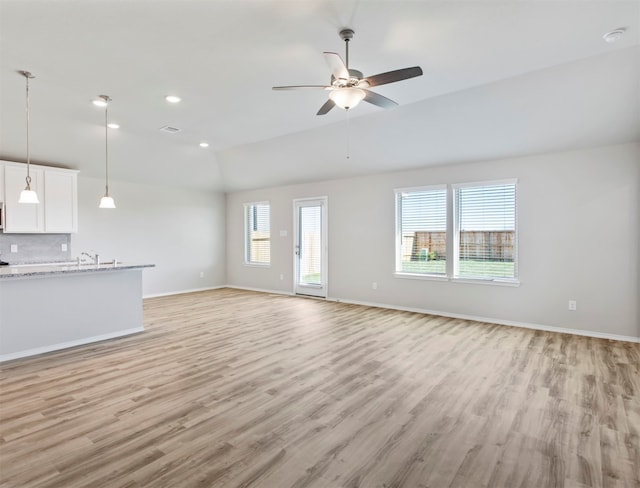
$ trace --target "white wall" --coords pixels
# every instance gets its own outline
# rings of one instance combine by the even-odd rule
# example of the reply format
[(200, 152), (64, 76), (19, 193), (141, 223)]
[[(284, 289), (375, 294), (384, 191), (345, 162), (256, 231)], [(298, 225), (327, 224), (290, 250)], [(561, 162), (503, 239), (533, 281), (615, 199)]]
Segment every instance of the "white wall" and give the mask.
[[(145, 296), (225, 285), (225, 194), (139, 184), (119, 181), (110, 181), (110, 193), (114, 197), (117, 208), (112, 210), (97, 208), (100, 198), (104, 192), (104, 180), (80, 176), (78, 182), (79, 220), (79, 232), (71, 237), (72, 256), (76, 257), (83, 251), (92, 250), (100, 254), (102, 261), (117, 258), (120, 262), (156, 264), (155, 268), (145, 269), (143, 273), (143, 292)], [(200, 272), (204, 272), (204, 278), (200, 278)]]
[[(564, 328), (628, 337), (640, 337), (640, 250), (640, 144), (622, 145), (504, 160), (433, 167), (418, 170), (227, 194), (227, 282), (233, 286), (288, 292), (293, 289), (293, 198), (325, 196), (329, 198), (329, 298), (374, 303), (454, 314), (489, 318), (498, 321)], [(394, 189), (422, 185), (479, 181), (504, 178), (518, 178), (519, 232), (519, 287), (394, 278)], [(243, 265), (243, 202), (271, 201), (272, 223), (272, 265), (268, 269)], [(567, 311), (568, 299), (577, 300), (578, 311)], [(288, 237), (279, 237), (279, 230), (288, 230)], [(376, 291), (370, 286), (375, 281), (378, 286)]]

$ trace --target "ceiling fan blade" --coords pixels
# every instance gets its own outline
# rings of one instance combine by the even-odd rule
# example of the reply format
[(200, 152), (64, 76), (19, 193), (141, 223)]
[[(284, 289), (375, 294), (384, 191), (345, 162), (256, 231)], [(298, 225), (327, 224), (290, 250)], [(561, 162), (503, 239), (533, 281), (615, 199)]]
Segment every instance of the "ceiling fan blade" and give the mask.
[(330, 111), (335, 105), (335, 103), (332, 99), (328, 99), (322, 106), (319, 110), (316, 115), (324, 115)]
[(383, 108), (388, 109), (393, 108), (398, 105), (398, 103), (388, 98), (374, 92), (364, 89), (365, 95), (364, 101)]
[(337, 53), (329, 52), (324, 52), (325, 59), (335, 79), (342, 79), (347, 80), (350, 78), (348, 69), (342, 59)]
[(322, 89), (326, 90), (331, 88), (333, 87), (322, 85), (299, 85), (297, 86), (275, 86), (271, 88), (274, 90), (287, 90), (308, 89)]
[(423, 75), (422, 69), (418, 66), (386, 72), (364, 78), (361, 82), (367, 82), (369, 87), (372, 87), (382, 85), (399, 81)]

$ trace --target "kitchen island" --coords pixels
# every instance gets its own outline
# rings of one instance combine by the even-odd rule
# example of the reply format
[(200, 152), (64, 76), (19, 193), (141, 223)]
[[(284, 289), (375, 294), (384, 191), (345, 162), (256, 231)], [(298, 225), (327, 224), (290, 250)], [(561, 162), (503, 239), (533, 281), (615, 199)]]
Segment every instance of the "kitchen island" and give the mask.
[(155, 265), (106, 264), (94, 265), (56, 264), (0, 267), (0, 362), (132, 334), (143, 331), (142, 308), (142, 270)]

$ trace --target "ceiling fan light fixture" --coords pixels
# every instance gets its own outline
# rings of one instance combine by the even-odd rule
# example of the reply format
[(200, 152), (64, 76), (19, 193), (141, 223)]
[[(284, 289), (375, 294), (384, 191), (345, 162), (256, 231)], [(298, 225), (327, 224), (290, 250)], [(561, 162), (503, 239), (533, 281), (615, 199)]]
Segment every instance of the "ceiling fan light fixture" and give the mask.
[(329, 98), (339, 107), (346, 110), (354, 108), (365, 98), (366, 95), (363, 89), (349, 87), (341, 88), (330, 91)]

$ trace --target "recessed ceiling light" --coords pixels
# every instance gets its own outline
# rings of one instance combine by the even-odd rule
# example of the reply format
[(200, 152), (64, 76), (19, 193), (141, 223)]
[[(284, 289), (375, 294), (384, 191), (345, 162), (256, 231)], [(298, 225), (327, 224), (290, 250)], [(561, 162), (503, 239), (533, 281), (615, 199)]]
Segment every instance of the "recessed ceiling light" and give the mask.
[(165, 98), (167, 102), (174, 103), (179, 103), (181, 100), (181, 98), (177, 96), (173, 95), (167, 95)]
[(202, 142), (198, 145), (203, 148), (209, 147), (209, 144), (206, 142)]
[(603, 39), (608, 43), (613, 43), (617, 41), (622, 37), (626, 30), (627, 29), (621, 28), (608, 32), (603, 35)]
[(107, 126), (112, 129), (119, 129), (120, 127), (120, 125), (116, 123), (111, 123), (107, 124)]

